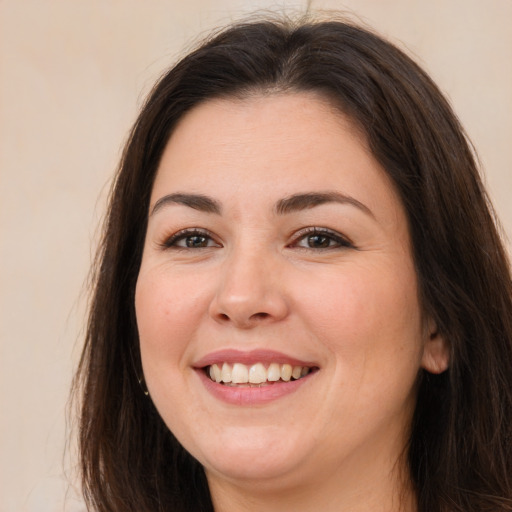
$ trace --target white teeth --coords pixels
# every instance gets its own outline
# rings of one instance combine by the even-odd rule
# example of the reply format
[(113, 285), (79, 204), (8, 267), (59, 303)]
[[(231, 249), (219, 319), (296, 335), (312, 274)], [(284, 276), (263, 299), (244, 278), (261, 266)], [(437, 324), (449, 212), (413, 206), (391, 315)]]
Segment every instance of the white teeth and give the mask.
[(281, 367), (281, 379), (285, 381), (289, 381), (291, 379), (292, 373), (292, 366), (288, 364), (283, 364)]
[[(210, 376), (215, 382), (220, 383), (222, 380), (222, 371), (219, 367), (219, 366), (215, 364), (210, 367)], [(212, 372), (213, 370), (213, 374), (212, 376)]]
[(294, 366), (292, 370), (292, 377), (297, 380), (298, 379), (299, 379), (301, 375), (302, 367), (300, 366)]
[(225, 383), (228, 383), (232, 381), (231, 367), (228, 363), (224, 363), (222, 366), (221, 375), (221, 381)]
[(238, 384), (247, 383), (249, 380), (249, 372), (247, 366), (240, 363), (235, 363), (233, 366), (231, 378), (231, 382)]
[(281, 376), (280, 365), (276, 363), (271, 363), (268, 369), (267, 374), (267, 380), (271, 382), (274, 382), (280, 380)]
[(240, 363), (231, 364), (224, 362), (221, 367), (217, 364), (213, 364), (207, 368), (207, 373), (211, 380), (220, 383), (235, 385), (238, 384), (251, 384), (260, 385), (269, 382), (274, 382), (280, 381), (289, 382), (292, 378), (296, 380), (306, 376), (311, 372), (311, 367), (293, 366), (289, 364), (285, 364), (271, 363), (267, 369), (263, 363), (257, 363), (250, 366)]
[(267, 381), (267, 372), (265, 368), (262, 363), (258, 363), (251, 366), (249, 372), (249, 383), (259, 384)]

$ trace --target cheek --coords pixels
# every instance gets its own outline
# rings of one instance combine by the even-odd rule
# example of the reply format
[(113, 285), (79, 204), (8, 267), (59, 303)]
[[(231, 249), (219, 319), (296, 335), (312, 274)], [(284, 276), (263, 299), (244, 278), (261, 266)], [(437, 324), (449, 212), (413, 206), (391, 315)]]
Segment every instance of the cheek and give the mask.
[(164, 352), (170, 347), (175, 346), (178, 341), (189, 335), (197, 324), (204, 308), (200, 306), (204, 299), (200, 286), (195, 286), (189, 282), (185, 283), (178, 277), (156, 269), (144, 272), (142, 269), (137, 282), (135, 301), (137, 322), (142, 345), (159, 345)]
[(422, 348), (421, 329), (421, 317), (417, 294), (415, 274), (412, 269), (401, 272), (374, 266), (355, 266), (342, 272), (328, 276), (322, 281), (310, 286), (303, 305), (310, 325), (314, 326), (324, 345), (328, 348), (340, 365), (348, 367), (351, 374), (358, 368), (363, 372), (369, 370), (394, 373), (398, 367), (409, 365), (413, 373), (417, 371), (416, 365), (419, 360)]
[(157, 268), (145, 271), (142, 267), (137, 283), (135, 298), (136, 317), (139, 335), (142, 364), (146, 382), (154, 399), (161, 394), (169, 392), (168, 383), (180, 374), (186, 368), (187, 353), (196, 328), (200, 320), (201, 310), (198, 306), (200, 298), (193, 290), (197, 289), (189, 286), (186, 293), (179, 292), (182, 288), (180, 280), (169, 276), (167, 272)]

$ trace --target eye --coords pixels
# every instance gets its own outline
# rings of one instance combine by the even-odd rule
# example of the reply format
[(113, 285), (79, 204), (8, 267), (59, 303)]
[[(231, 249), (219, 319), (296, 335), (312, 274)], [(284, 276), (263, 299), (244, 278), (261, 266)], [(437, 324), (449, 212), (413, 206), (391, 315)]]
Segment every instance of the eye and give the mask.
[(220, 244), (216, 242), (208, 231), (200, 229), (184, 229), (170, 236), (162, 245), (165, 248), (192, 249), (200, 249), (214, 247), (220, 247)]
[(306, 230), (302, 230), (295, 239), (291, 246), (308, 249), (315, 249), (319, 250), (332, 249), (344, 247), (349, 248), (353, 248), (354, 246), (346, 237), (334, 231), (323, 228), (307, 228)]

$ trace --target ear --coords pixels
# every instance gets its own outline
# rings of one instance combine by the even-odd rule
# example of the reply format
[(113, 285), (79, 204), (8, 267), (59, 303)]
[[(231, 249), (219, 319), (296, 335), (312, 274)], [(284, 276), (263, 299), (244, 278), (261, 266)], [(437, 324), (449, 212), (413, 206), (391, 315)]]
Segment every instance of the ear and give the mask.
[(437, 327), (433, 321), (429, 321), (425, 335), (426, 337), (421, 363), (421, 367), (427, 371), (434, 374), (440, 374), (447, 370), (449, 365), (449, 347), (447, 342), (443, 336), (438, 332)]

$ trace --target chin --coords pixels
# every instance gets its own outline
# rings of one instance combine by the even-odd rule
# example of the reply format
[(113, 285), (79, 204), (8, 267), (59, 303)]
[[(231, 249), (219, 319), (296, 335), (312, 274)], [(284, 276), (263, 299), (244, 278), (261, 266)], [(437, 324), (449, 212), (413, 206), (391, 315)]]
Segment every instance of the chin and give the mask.
[(292, 486), (294, 481), (300, 482), (301, 478), (297, 475), (299, 466), (300, 465), (290, 460), (267, 460), (266, 456), (252, 457), (247, 457), (243, 454), (238, 456), (220, 461), (217, 460), (212, 463), (203, 464), (208, 479), (214, 476), (217, 479), (226, 480), (243, 485), (257, 485), (259, 489), (264, 485), (270, 492), (272, 488), (281, 490), (288, 485)]
[(304, 450), (298, 450), (299, 447), (305, 448), (301, 440), (294, 440), (282, 433), (277, 436), (270, 436), (258, 429), (249, 429), (248, 431), (235, 433), (229, 430), (215, 442), (202, 447), (196, 447), (202, 451), (191, 450), (192, 455), (205, 467), (206, 472), (231, 480), (248, 481), (261, 481), (285, 477), (302, 465), (306, 455)]

